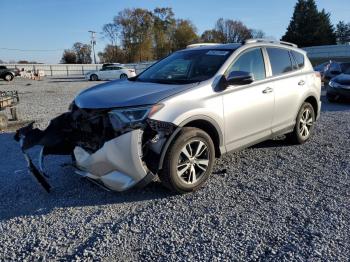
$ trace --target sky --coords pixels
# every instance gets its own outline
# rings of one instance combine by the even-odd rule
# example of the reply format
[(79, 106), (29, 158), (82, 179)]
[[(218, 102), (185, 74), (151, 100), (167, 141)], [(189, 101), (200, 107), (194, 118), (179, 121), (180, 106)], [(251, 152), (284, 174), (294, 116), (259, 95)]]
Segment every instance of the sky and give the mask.
[[(27, 60), (45, 63), (59, 63), (63, 50), (71, 47), (73, 43), (78, 41), (89, 44), (90, 37), (89, 30), (100, 32), (105, 23), (112, 22), (114, 17), (125, 8), (134, 8), (138, 7), (152, 10), (156, 7), (172, 7), (176, 18), (189, 19), (196, 25), (199, 34), (208, 29), (213, 28), (217, 19), (222, 17), (241, 21), (250, 28), (263, 30), (269, 36), (279, 39), (285, 32), (291, 18), (296, 0), (215, 0), (94, 0), (13, 0), (9, 1), (2, 1), (0, 15), (1, 26), (0, 43), (0, 59), (6, 62), (13, 60)], [(319, 9), (323, 8), (331, 14), (331, 19), (334, 25), (341, 20), (350, 21), (350, 0), (316, 0)], [(98, 33), (96, 52), (101, 51), (108, 42)], [(20, 49), (25, 51), (11, 50), (7, 49)]]

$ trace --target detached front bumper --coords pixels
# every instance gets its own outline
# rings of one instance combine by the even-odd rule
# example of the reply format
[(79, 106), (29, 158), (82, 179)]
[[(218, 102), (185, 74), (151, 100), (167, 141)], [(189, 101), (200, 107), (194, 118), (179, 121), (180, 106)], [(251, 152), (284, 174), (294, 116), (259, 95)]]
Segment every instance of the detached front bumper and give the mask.
[(153, 180), (154, 174), (149, 171), (142, 160), (142, 138), (143, 132), (141, 129), (137, 129), (124, 134), (116, 138), (105, 143), (102, 148), (92, 154), (90, 154), (80, 147), (75, 147), (74, 154), (76, 161), (77, 173), (81, 175), (95, 180), (101, 183), (108, 188), (115, 191), (124, 191), (129, 189), (139, 183)]

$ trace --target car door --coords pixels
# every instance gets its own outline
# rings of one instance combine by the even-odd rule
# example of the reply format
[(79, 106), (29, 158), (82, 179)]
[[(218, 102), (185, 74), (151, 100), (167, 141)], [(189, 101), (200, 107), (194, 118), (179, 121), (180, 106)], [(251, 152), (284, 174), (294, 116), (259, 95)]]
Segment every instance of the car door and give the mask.
[(98, 76), (100, 80), (104, 80), (108, 79), (108, 75), (110, 68), (108, 67), (106, 67), (102, 69), (98, 72)]
[(271, 126), (274, 104), (274, 92), (266, 78), (265, 56), (261, 48), (253, 48), (246, 51), (239, 56), (227, 70), (226, 75), (233, 71), (243, 71), (251, 73), (254, 77), (253, 83), (241, 86), (230, 86), (224, 91), (223, 98), (224, 109), (225, 131), (225, 142), (227, 151), (229, 151), (252, 144), (271, 135)]
[(299, 105), (301, 89), (307, 87), (307, 80), (305, 75), (300, 72), (298, 68), (303, 66), (304, 61), (298, 62), (299, 66), (296, 63), (290, 50), (283, 48), (270, 47), (266, 48), (269, 59), (271, 86), (274, 90), (275, 96), (275, 102), (274, 115), (272, 125), (272, 131), (276, 133), (281, 130), (285, 129), (289, 129), (293, 127)]
[(109, 74), (109, 78), (110, 80), (119, 79), (120, 77), (120, 67), (113, 66), (113, 68), (112, 66)]

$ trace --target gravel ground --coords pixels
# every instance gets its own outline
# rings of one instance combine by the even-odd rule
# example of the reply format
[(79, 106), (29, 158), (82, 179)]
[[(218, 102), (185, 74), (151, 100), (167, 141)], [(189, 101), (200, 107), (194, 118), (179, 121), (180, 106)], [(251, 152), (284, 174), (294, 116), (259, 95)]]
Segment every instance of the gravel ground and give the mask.
[[(28, 173), (18, 145), (12, 140), (13, 133), (0, 133), (0, 165), (0, 260), (122, 260), (126, 261), (177, 260), (224, 260), (348, 261), (350, 254), (350, 104), (329, 104), (323, 99), (322, 115), (311, 141), (302, 146), (290, 146), (282, 140), (271, 140), (237, 153), (228, 154), (218, 161), (215, 168), (216, 172), (205, 187), (196, 193), (184, 195), (174, 195), (163, 189), (157, 181), (143, 189), (122, 193), (107, 192), (73, 173), (73, 169), (67, 165), (69, 158), (50, 156), (45, 163), (53, 189), (52, 193), (46, 194)], [(37, 120), (43, 126), (54, 116), (66, 110), (75, 93), (93, 83), (75, 79), (49, 79), (39, 82), (17, 79), (12, 83), (0, 82), (0, 90), (14, 88), (20, 91), (22, 119)], [(33, 155), (39, 150), (33, 148)], [(225, 169), (226, 173), (218, 172)]]

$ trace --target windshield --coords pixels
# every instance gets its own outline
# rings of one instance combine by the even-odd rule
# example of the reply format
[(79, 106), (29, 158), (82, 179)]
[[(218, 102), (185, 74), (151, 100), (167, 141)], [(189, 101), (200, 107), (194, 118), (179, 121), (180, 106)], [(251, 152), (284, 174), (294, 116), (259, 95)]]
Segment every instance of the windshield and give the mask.
[(202, 49), (200, 50), (187, 50), (174, 53), (159, 62), (143, 72), (136, 79), (136, 81), (170, 84), (183, 84), (199, 82), (209, 79), (214, 76), (219, 69), (231, 54), (234, 50)]

